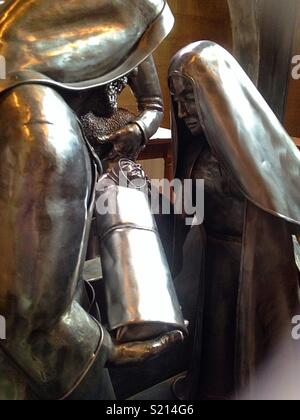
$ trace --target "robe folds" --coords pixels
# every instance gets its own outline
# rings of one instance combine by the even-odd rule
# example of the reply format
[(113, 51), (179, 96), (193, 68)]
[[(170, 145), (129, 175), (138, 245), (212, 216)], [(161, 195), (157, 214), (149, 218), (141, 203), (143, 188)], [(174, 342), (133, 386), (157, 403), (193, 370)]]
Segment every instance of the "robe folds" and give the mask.
[[(230, 180), (238, 191), (243, 220), (240, 232), (231, 240), (228, 235), (230, 218), (235, 221), (235, 206), (228, 205), (229, 195), (218, 203), (217, 194), (205, 190), (206, 209), (205, 220), (201, 230), (202, 243), (199, 250), (201, 270), (193, 360), (191, 366), (192, 389), (191, 397), (203, 399), (236, 397), (240, 391), (255, 392), (255, 385), (261, 369), (278, 350), (283, 340), (286, 344), (282, 364), (288, 358), (292, 364), (300, 353), (299, 345), (292, 337), (292, 317), (300, 315), (299, 296), (299, 274), (295, 259), (292, 235), (298, 235), (300, 228), (300, 196), (299, 192), (300, 168), (300, 153), (293, 142), (254, 85), (233, 57), (221, 47), (211, 42), (201, 41), (190, 45), (179, 52), (170, 65), (169, 78), (180, 77), (188, 79), (193, 85), (198, 115), (204, 132), (199, 144), (204, 141), (222, 169), (225, 179)], [(178, 118), (176, 101), (172, 101), (172, 129), (176, 160), (175, 176), (181, 179), (196, 176), (195, 167), (201, 165), (202, 145), (191, 152), (190, 145), (194, 142), (183, 121)], [(178, 215), (175, 220), (174, 241), (174, 272), (179, 273), (182, 268), (182, 249), (188, 230), (184, 223), (184, 217)], [(213, 219), (211, 215), (214, 211), (222, 214), (224, 208), (229, 216), (224, 222), (221, 217)]]

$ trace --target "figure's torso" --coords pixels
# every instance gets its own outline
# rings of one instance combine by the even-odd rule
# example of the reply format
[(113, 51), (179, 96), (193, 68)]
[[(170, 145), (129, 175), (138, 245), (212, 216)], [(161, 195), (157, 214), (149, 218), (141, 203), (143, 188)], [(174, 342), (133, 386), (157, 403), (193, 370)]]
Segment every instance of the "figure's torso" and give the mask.
[(204, 224), (207, 231), (212, 233), (237, 237), (242, 237), (244, 221), (244, 216), (245, 200), (243, 196), (240, 192), (231, 176), (223, 168), (210, 149), (208, 145), (205, 145), (194, 167), (192, 175), (192, 179), (204, 179), (205, 183), (205, 219)]

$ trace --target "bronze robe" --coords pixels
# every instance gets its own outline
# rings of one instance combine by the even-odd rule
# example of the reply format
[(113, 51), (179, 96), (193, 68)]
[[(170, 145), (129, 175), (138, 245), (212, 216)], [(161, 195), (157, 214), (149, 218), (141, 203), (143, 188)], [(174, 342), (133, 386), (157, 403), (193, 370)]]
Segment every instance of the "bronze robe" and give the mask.
[[(253, 389), (260, 368), (276, 349), (282, 339), (288, 337), (291, 361), (294, 357), (295, 343), (291, 337), (292, 317), (300, 313), (299, 304), (299, 277), (294, 255), (292, 235), (299, 233), (300, 217), (300, 198), (299, 191), (300, 167), (300, 153), (254, 85), (231, 55), (216, 44), (205, 41), (190, 45), (178, 53), (171, 64), (169, 75), (185, 77), (193, 83), (198, 113), (203, 129), (202, 143), (206, 143), (220, 168), (220, 174), (224, 176), (223, 201), (206, 183), (205, 194), (207, 212), (202, 230), (203, 243), (201, 247), (202, 267), (201, 284), (197, 310), (198, 315), (191, 372), (193, 387), (191, 398), (227, 398), (245, 388)], [(195, 177), (195, 167), (205, 168), (199, 161), (203, 155), (202, 147), (192, 146), (196, 139), (191, 139), (184, 123), (177, 118), (176, 103), (173, 103), (173, 135), (177, 159), (176, 173), (178, 178)], [(180, 270), (180, 253), (187, 230), (182, 217), (178, 217), (175, 226), (175, 271)], [(231, 232), (229, 221), (236, 225), (235, 208), (242, 217), (242, 224), (239, 230)], [(202, 172), (206, 181), (207, 170)], [(189, 147), (195, 148), (194, 152), (188, 151)], [(225, 202), (232, 197), (232, 203)]]

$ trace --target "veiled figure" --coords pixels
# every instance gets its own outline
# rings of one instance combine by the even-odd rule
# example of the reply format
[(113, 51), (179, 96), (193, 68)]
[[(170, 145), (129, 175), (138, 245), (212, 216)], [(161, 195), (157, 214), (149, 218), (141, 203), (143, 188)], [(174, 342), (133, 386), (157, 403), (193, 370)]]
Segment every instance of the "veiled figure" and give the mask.
[[(299, 277), (294, 255), (293, 234), (298, 235), (300, 222), (300, 197), (299, 190), (300, 168), (300, 153), (265, 101), (235, 59), (221, 47), (211, 42), (203, 41), (186, 47), (175, 56), (170, 66), (169, 77), (173, 113), (172, 129), (176, 152), (176, 178), (205, 179), (205, 219), (203, 225), (194, 228), (201, 239), (199, 246), (198, 260), (201, 271), (197, 309), (193, 358), (188, 382), (192, 398), (209, 399), (230, 398), (242, 388), (255, 389), (255, 380), (259, 369), (277, 348), (282, 338), (288, 336), (289, 345), (284, 356), (287, 360), (294, 360), (294, 343), (291, 337), (291, 322), (294, 315), (299, 314)], [(189, 231), (184, 222), (184, 217), (178, 216), (175, 225), (175, 270), (178, 274), (182, 268), (182, 251), (184, 241)], [(184, 284), (180, 284), (180, 289), (189, 288)]]

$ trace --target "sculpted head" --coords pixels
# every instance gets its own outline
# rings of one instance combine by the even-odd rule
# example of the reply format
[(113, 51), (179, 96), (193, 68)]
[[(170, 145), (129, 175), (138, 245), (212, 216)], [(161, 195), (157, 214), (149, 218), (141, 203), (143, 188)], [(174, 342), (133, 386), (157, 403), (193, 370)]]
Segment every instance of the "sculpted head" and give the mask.
[(197, 109), (195, 97), (194, 89), (192, 81), (185, 77), (178, 75), (173, 75), (170, 80), (170, 89), (173, 100), (177, 107), (178, 118), (183, 120), (187, 128), (191, 133), (192, 135), (196, 136), (200, 135), (203, 131), (200, 121)]

